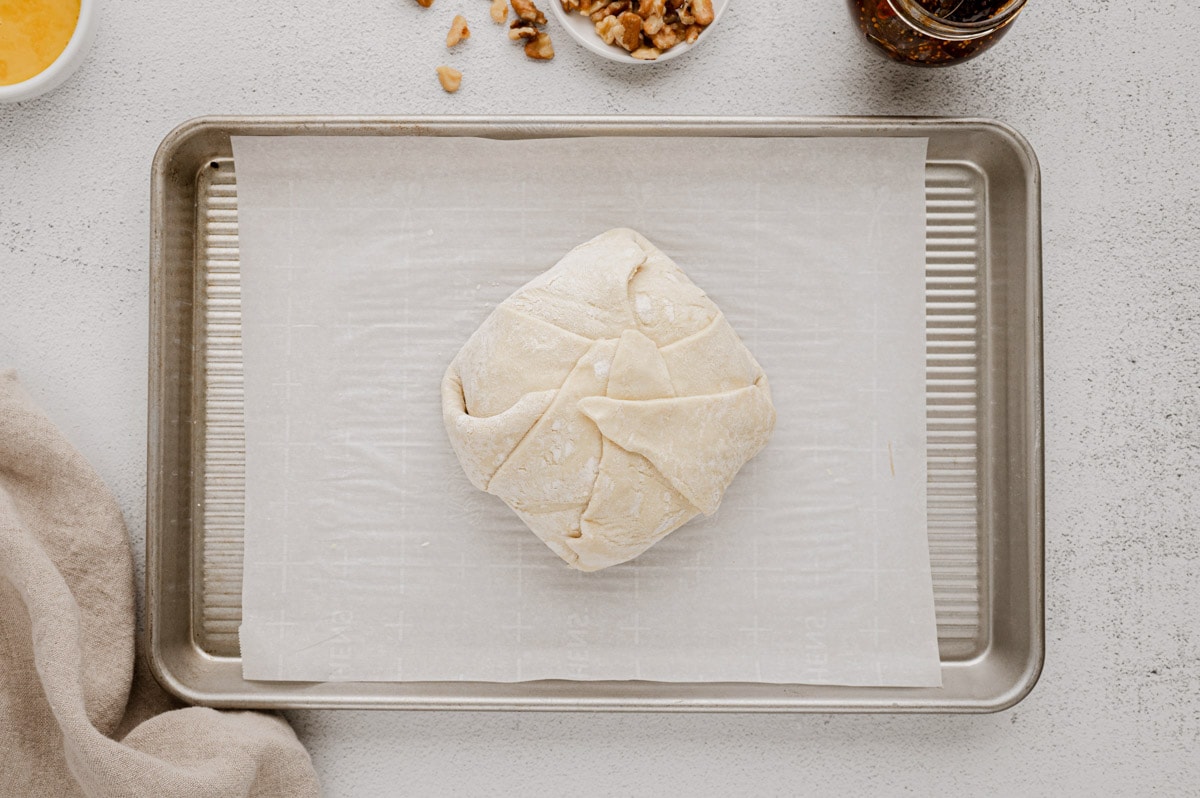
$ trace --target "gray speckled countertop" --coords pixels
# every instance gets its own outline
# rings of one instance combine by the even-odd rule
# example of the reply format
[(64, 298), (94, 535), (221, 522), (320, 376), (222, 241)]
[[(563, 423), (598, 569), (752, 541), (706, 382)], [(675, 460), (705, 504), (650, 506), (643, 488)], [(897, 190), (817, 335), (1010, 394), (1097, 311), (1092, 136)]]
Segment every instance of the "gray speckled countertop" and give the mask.
[[(732, 115), (927, 115), (995, 117), (1025, 133), (1040, 157), (1044, 181), (1047, 655), (1041, 683), (1016, 709), (990, 716), (721, 716), (290, 712), (331, 795), (546, 794), (823, 794), (1196, 795), (1200, 785), (1200, 273), (1200, 7), (1188, 0), (1144, 4), (1102, 0), (1033, 0), (1005, 42), (979, 60), (950, 70), (918, 71), (885, 63), (856, 40), (843, 1), (777, 4), (737, 0), (703, 49), (658, 68), (632, 69), (601, 62), (560, 35), (553, 64), (529, 63), (486, 19), (484, 0), (439, 0), (426, 12), (410, 0), (315, 4), (285, 0), (107, 1), (92, 54), (78, 75), (52, 96), (0, 109), (0, 365), (17, 367), (28, 389), (96, 466), (122, 504), (140, 555), (144, 539), (149, 169), (157, 142), (178, 122), (202, 114), (693, 113)], [(445, 30), (457, 10), (476, 18), (474, 38), (449, 58), (442, 47)], [(432, 69), (447, 61), (466, 74), (459, 95), (444, 95)]]

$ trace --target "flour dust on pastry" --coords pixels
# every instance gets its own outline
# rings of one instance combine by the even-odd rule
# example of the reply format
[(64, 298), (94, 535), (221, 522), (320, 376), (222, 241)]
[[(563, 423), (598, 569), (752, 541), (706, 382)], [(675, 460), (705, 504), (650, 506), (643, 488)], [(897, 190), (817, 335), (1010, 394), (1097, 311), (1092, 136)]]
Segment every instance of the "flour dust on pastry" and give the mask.
[(738, 470), (765, 446), (776, 421), (766, 375), (716, 306), (667, 256), (634, 230), (615, 228), (574, 249), (555, 266), (503, 301), (464, 345), (447, 370), (442, 385), (443, 418), (450, 440), (467, 476), (475, 486), (504, 500), (545, 544), (575, 569), (591, 572), (632, 559), (698, 514), (713, 514)]

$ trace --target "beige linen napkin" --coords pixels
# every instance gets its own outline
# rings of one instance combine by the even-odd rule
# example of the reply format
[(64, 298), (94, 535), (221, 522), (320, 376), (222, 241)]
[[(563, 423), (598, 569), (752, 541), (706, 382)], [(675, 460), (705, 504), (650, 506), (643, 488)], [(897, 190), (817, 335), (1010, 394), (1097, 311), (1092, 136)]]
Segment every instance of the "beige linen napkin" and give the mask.
[(223, 712), (197, 707), (177, 709), (142, 666), (135, 669), (135, 610), (131, 551), (121, 513), (102, 481), (46, 417), (29, 402), (12, 372), (0, 372), (0, 796), (152, 796), (158, 797), (319, 796), (319, 786), (309, 756), (285, 721), (275, 716), (251, 712)]

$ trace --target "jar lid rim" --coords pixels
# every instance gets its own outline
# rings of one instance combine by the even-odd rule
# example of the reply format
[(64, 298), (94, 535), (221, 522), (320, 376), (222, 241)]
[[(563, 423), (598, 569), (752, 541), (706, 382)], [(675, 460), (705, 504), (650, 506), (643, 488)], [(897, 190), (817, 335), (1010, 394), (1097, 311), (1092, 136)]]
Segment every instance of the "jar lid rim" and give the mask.
[(994, 15), (986, 19), (974, 22), (964, 22), (948, 19), (931, 12), (917, 0), (888, 0), (889, 5), (908, 22), (926, 34), (942, 38), (975, 38), (991, 32), (1012, 20), (1022, 9), (1027, 0), (1007, 0)]

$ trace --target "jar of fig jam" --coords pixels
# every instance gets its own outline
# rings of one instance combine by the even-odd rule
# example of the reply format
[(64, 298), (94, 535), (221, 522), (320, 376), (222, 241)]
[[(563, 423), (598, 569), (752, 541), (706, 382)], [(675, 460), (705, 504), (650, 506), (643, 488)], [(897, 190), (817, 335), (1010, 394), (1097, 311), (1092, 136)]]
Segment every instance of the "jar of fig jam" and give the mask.
[(987, 50), (1002, 37), (1025, 4), (1025, 0), (849, 0), (850, 9), (859, 27), (868, 39), (893, 60), (919, 66), (946, 66), (972, 58)]

